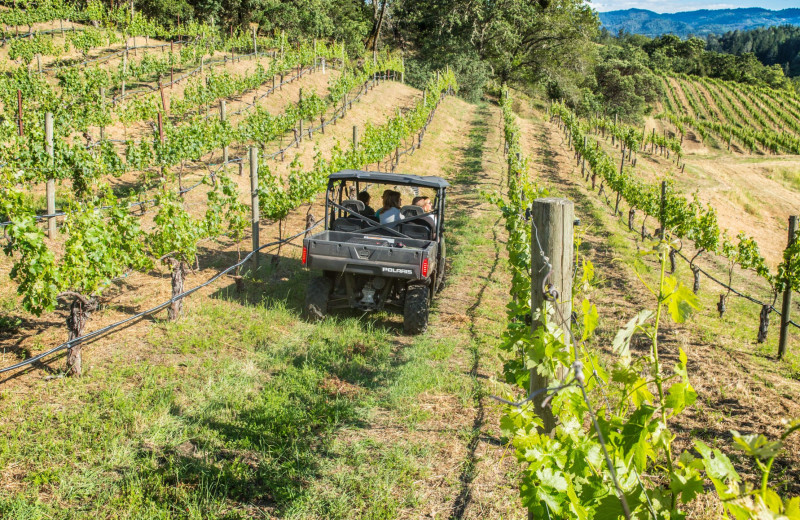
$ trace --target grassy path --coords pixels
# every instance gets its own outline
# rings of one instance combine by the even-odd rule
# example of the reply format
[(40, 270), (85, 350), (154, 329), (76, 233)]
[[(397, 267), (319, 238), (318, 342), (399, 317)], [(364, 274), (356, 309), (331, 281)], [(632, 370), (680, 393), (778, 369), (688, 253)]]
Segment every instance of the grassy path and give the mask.
[(149, 329), (137, 328), (138, 339), (120, 335), (113, 355), (101, 358), (80, 380), (27, 380), (24, 394), (0, 388), (0, 517), (17, 519), (70, 518), (496, 518), (521, 517), (513, 458), (506, 458), (499, 437), (497, 408), (488, 401), (500, 363), (495, 347), (504, 325), (507, 278), (502, 253), (503, 228), (497, 211), (483, 201), (481, 190), (501, 190), (503, 172), (498, 109), (493, 106), (474, 106), (450, 98), (443, 103), (421, 149), (401, 167), (408, 173), (444, 175), (453, 182), (449, 208), (448, 253), (451, 261), (448, 284), (436, 302), (429, 333), (417, 338), (402, 337), (397, 316), (341, 314), (316, 326), (299, 319), (299, 308), (308, 274), (300, 268), (295, 249), (288, 249), (279, 271), (249, 282), (246, 294), (236, 294), (232, 285), (187, 301), (185, 318), (174, 324), (155, 322)]

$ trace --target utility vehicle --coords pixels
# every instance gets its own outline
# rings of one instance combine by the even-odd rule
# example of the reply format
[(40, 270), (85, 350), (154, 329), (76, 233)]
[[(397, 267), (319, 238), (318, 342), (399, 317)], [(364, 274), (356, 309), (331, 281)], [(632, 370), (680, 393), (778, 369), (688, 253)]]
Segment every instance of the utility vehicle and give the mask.
[[(403, 313), (405, 334), (419, 334), (426, 330), (431, 299), (444, 285), (445, 266), (444, 211), (448, 182), (440, 177), (346, 170), (329, 175), (325, 204), (324, 230), (303, 240), (302, 263), (308, 268), (321, 273), (308, 284), (303, 312), (310, 320), (322, 320), (331, 309), (350, 308), (366, 311), (389, 310)], [(356, 195), (366, 190), (379, 208), (384, 189), (399, 191), (408, 203), (417, 195), (428, 195), (432, 203), (432, 211), (426, 212), (421, 206), (405, 205), (400, 209), (402, 220), (383, 224)]]

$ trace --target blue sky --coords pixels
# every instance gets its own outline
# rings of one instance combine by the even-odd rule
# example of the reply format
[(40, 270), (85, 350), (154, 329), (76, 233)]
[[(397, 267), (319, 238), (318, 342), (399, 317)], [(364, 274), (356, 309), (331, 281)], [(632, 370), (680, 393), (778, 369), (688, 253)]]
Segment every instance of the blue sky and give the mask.
[(719, 9), (743, 7), (761, 7), (774, 10), (800, 6), (800, 0), (771, 0), (735, 1), (703, 2), (699, 0), (662, 0), (648, 1), (626, 0), (588, 0), (593, 8), (600, 11), (620, 10), (634, 8), (646, 9), (661, 13), (670, 12), (691, 11), (701, 9)]

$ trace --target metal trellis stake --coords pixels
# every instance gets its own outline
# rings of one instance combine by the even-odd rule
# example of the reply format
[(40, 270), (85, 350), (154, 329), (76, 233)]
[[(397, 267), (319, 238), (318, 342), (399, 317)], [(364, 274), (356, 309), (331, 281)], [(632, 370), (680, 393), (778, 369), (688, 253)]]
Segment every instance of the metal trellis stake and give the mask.
[[(47, 220), (49, 238), (55, 238), (56, 234), (56, 222), (55, 211), (55, 183), (52, 177), (46, 181), (46, 194), (47, 214), (50, 215)], [(53, 164), (54, 156), (53, 129), (53, 115), (50, 111), (45, 114), (45, 123), (46, 153), (51, 157), (51, 165)]]
[(251, 181), (251, 196), (252, 218), (252, 234), (253, 268), (256, 272), (259, 267), (259, 254), (257, 251), (259, 248), (259, 232), (260, 212), (259, 208), (258, 179), (258, 152), (256, 146), (251, 146), (249, 150), (249, 154)]

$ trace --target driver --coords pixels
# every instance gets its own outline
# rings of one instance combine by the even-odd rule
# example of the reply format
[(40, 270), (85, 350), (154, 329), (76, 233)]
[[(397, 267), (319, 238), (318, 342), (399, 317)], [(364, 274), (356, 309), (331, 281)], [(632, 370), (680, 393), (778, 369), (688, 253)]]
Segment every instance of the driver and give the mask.
[[(433, 212), (432, 202), (429, 197), (425, 196), (418, 196), (413, 199), (412, 204), (421, 207), (425, 213), (429, 213)], [(416, 220), (421, 221), (430, 226), (431, 230), (435, 232), (436, 226), (436, 217), (433, 215), (427, 215), (423, 217)]]

